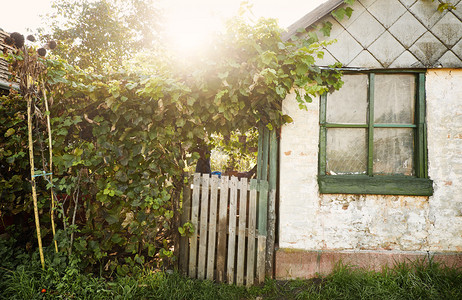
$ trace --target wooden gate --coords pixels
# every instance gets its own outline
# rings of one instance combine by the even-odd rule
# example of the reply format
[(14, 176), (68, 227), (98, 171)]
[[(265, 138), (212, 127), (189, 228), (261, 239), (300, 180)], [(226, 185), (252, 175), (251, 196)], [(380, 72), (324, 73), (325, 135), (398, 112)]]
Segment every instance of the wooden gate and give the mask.
[(201, 279), (206, 279), (237, 284), (250, 286), (255, 282), (263, 282), (265, 277), (265, 259), (266, 249), (268, 182), (263, 180), (242, 178), (230, 177), (224, 176), (220, 179), (217, 175), (211, 176), (207, 174), (202, 175), (195, 173), (192, 185), (188, 184), (184, 194), (182, 223), (190, 220), (196, 231), (188, 238), (182, 238), (180, 242), (180, 268), (191, 277)]
[(269, 130), (264, 126), (260, 126), (259, 131), (257, 166), (257, 179), (243, 179), (213, 176), (206, 174), (194, 174), (193, 181), (189, 180), (185, 186), (183, 196), (182, 213), (180, 223), (191, 222), (195, 231), (190, 237), (181, 237), (179, 247), (179, 266), (182, 271), (193, 278), (206, 279), (250, 286), (255, 282), (260, 283), (264, 281), (265, 276), (272, 277), (273, 273), (274, 250), (275, 244), (277, 164), (278, 147), (276, 130)]

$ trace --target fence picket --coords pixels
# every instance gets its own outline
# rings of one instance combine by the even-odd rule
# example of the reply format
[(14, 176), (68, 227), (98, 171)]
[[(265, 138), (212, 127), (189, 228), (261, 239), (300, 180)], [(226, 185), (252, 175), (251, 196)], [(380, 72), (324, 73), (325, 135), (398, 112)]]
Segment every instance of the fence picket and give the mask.
[(245, 253), (245, 244), (246, 238), (245, 234), (246, 230), (247, 206), (247, 195), (248, 185), (247, 178), (241, 178), (240, 182), (239, 213), (238, 241), (237, 261), (236, 284), (242, 287), (244, 280)]
[(214, 279), (215, 254), (215, 250), (217, 219), (217, 204), (218, 184), (218, 180), (219, 180), (217, 175), (212, 176), (210, 184), (210, 191), (211, 197), (210, 195), (209, 222), (209, 234), (207, 254), (207, 267), (206, 278), (210, 280)]
[(229, 184), (228, 176), (222, 176), (220, 184), (219, 212), (218, 219), (218, 226), (217, 249), (217, 282), (223, 282), (225, 279), (225, 266), (226, 248), (227, 226), (227, 216)]
[(199, 205), (200, 191), (200, 180), (201, 174), (195, 173), (193, 181), (193, 194), (191, 214), (191, 224), (193, 225), (194, 231), (190, 238), (190, 246), (189, 269), (189, 276), (195, 279), (197, 272), (196, 260), (197, 258), (197, 248), (198, 226)]
[(234, 284), (235, 256), (236, 231), (236, 222), (237, 190), (238, 181), (237, 177), (231, 177), (230, 184), (229, 183), (230, 193), (229, 214), (228, 247), (227, 270), (227, 282), (230, 284)]
[(258, 230), (259, 234), (266, 236), (267, 234), (267, 226), (268, 204), (268, 182), (263, 180), (259, 182), (259, 196), (258, 211), (259, 209), (258, 216)]
[(256, 226), (257, 204), (257, 195), (258, 181), (255, 179), (251, 179), (250, 184), (249, 210), (248, 215), (249, 215), (248, 224), (248, 237), (247, 260), (246, 282), (246, 286), (250, 287), (254, 283), (255, 275), (255, 238)]
[(258, 284), (259, 283), (263, 283), (265, 278), (265, 264), (266, 244), (266, 236), (262, 235), (258, 235), (257, 257), (257, 275), (256, 275)]
[(206, 256), (207, 244), (207, 238), (208, 224), (207, 220), (208, 218), (209, 184), (210, 179), (208, 174), (204, 174), (202, 177), (201, 201), (200, 202), (201, 207), (200, 212), (200, 220), (199, 243), (198, 270), (198, 279), (204, 279), (205, 277)]

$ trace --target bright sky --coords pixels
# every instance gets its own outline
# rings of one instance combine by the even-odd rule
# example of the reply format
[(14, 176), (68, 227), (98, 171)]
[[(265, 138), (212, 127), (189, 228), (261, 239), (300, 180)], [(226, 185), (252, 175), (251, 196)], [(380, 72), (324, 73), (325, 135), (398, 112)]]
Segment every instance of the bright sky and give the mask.
[[(165, 23), (164, 25), (173, 43), (179, 46), (197, 47), (202, 42), (207, 39), (208, 34), (213, 31), (221, 28), (224, 20), (236, 14), (239, 8), (241, 0), (157, 0), (164, 12)], [(265, 17), (278, 18), (280, 26), (287, 27), (326, 0), (250, 0), (249, 3), (253, 4), (253, 12), (256, 17)], [(33, 30), (41, 25), (40, 15), (44, 15), (50, 10), (51, 4), (51, 0), (14, 0), (14, 7), (20, 8), (20, 14), (10, 13), (3, 13), (0, 19), (0, 28), (8, 32), (16, 31), (26, 34), (28, 28)], [(0, 7), (7, 7), (7, 3), (13, 3), (9, 0), (0, 0)]]

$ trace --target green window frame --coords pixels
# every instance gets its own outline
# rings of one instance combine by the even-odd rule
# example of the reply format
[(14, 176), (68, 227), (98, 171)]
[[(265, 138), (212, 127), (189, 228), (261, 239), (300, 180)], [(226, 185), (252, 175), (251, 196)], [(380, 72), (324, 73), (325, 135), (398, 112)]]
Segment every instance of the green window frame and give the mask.
[[(345, 72), (345, 74), (364, 74), (368, 75), (367, 90), (367, 99), (366, 120), (365, 124), (333, 123), (327, 122), (327, 104), (329, 96), (326, 92), (321, 96), (320, 107), (320, 132), (318, 181), (320, 193), (339, 194), (372, 194), (429, 196), (433, 194), (433, 182), (428, 178), (425, 109), (425, 73), (421, 71), (403, 71), (397, 72), (370, 71), (352, 72)], [(414, 122), (407, 124), (390, 124), (374, 123), (374, 98), (375, 80), (376, 74), (413, 74), (415, 78), (415, 103)], [(366, 143), (367, 167), (363, 174), (345, 174), (339, 175), (326, 172), (327, 160), (327, 133), (330, 128), (364, 128), (366, 132)], [(374, 174), (374, 133), (377, 128), (410, 128), (413, 132), (413, 175), (391, 174)]]

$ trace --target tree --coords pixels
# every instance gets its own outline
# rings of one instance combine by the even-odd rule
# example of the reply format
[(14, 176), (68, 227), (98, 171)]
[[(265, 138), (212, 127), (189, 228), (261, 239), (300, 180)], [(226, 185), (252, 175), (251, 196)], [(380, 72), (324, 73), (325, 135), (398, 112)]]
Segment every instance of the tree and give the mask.
[(53, 6), (54, 12), (48, 16), (47, 23), (52, 32), (47, 32), (42, 27), (41, 31), (44, 39), (54, 39), (59, 41), (55, 54), (57, 54), (72, 64), (83, 68), (92, 67), (98, 71), (108, 68), (117, 69), (121, 66), (123, 61), (133, 57), (133, 54), (146, 49), (153, 49), (159, 40), (158, 35), (159, 28), (158, 19), (159, 15), (152, 0), (131, 0), (127, 1), (115, 0), (103, 0), (95, 1), (85, 0), (81, 1), (69, 0), (55, 0)]

